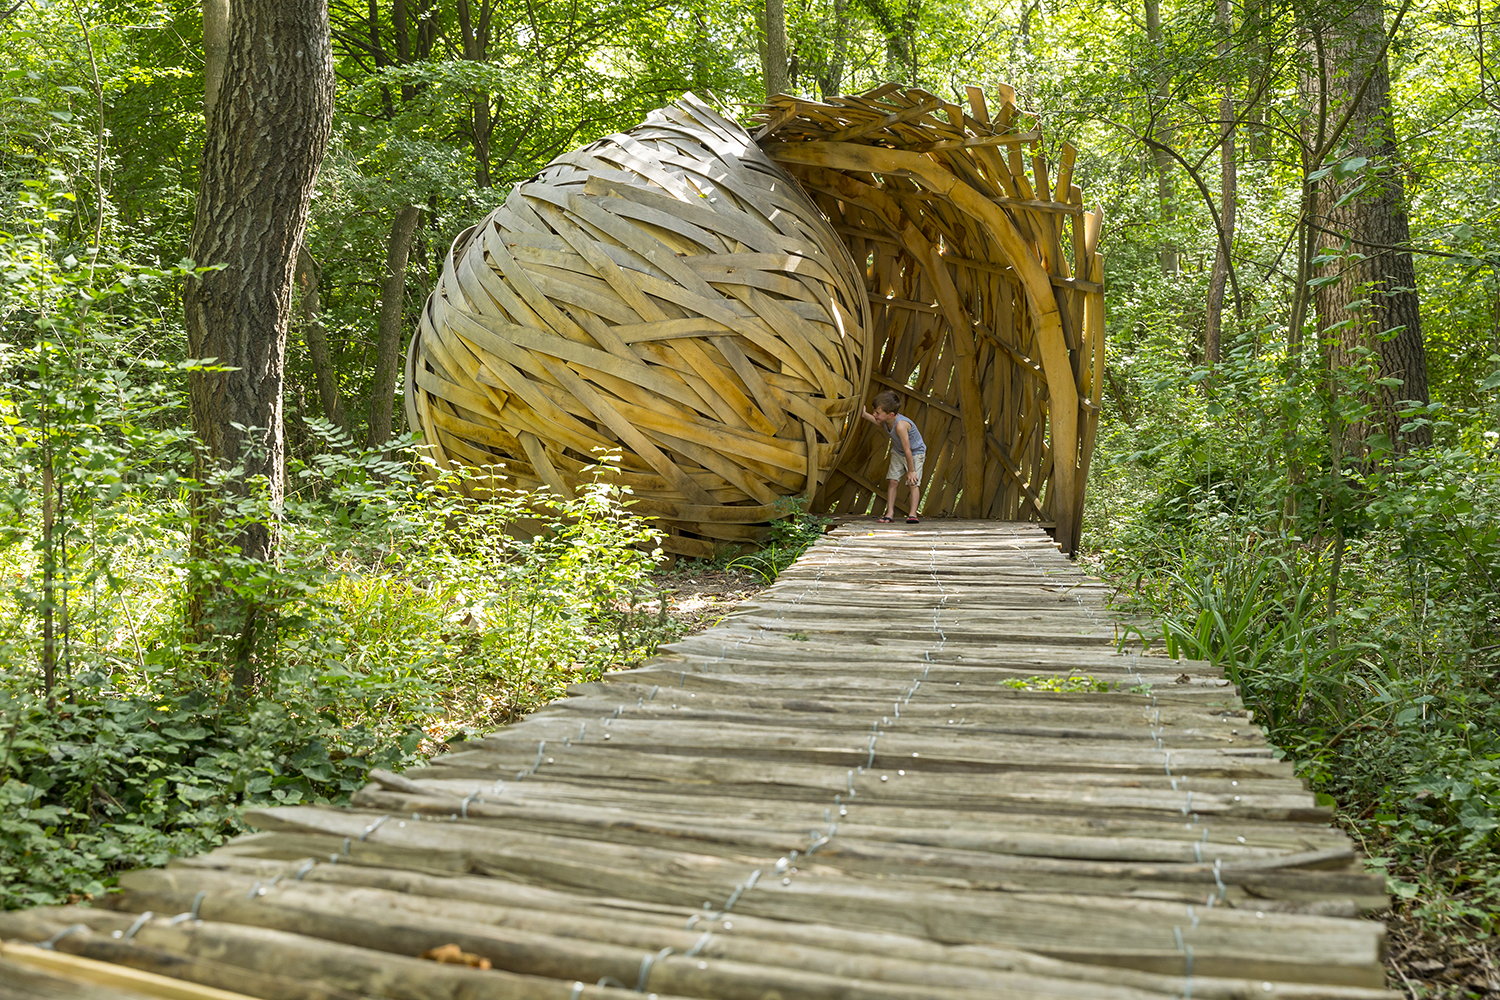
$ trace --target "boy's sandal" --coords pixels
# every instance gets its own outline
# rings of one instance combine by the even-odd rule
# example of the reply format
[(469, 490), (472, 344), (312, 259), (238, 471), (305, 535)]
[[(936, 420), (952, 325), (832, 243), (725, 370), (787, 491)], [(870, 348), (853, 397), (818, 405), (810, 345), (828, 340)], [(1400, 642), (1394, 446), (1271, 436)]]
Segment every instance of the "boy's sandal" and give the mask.
[(914, 515), (906, 518), (906, 524), (916, 524), (920, 523), (920, 519)]
[(882, 516), (877, 519), (877, 523), (893, 523), (894, 519), (888, 516)]

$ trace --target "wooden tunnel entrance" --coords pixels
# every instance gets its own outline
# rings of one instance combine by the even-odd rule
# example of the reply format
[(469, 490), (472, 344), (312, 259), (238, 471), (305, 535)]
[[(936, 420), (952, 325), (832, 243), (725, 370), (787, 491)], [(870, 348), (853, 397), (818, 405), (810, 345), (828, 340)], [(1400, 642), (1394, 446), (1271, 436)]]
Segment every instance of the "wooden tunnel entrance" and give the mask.
[[(1096, 433), (1104, 355), (1102, 268), (1098, 250), (1102, 211), (1087, 212), (1072, 176), (1076, 151), (1064, 143), (1055, 178), (1050, 175), (1034, 119), (1016, 108), (1012, 89), (999, 87), (1000, 106), (992, 112), (979, 88), (969, 88), (967, 110), (919, 90), (890, 85), (827, 105), (780, 95), (773, 99), (756, 137), (767, 154), (796, 177), (827, 216), (866, 275), (872, 314), (872, 390), (895, 389), (928, 443), (924, 505), (927, 514), (1055, 523), (1055, 538), (1066, 552), (1076, 549), (1087, 471)], [(861, 513), (884, 492), (886, 439), (871, 427), (854, 429), (837, 469), (821, 489), (816, 508), (833, 513)]]

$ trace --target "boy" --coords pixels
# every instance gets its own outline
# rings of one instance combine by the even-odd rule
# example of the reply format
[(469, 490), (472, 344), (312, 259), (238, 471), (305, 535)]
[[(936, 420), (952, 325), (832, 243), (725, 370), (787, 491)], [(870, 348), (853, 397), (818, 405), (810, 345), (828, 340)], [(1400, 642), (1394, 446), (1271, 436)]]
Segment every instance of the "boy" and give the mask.
[(887, 505), (885, 514), (877, 520), (882, 523), (894, 522), (895, 503), (898, 481), (904, 477), (910, 488), (910, 515), (905, 519), (908, 524), (918, 524), (919, 488), (925, 452), (925, 444), (913, 421), (899, 414), (900, 399), (895, 391), (887, 390), (877, 393), (872, 402), (874, 413), (861, 409), (861, 416), (884, 429), (893, 441), (887, 473)]

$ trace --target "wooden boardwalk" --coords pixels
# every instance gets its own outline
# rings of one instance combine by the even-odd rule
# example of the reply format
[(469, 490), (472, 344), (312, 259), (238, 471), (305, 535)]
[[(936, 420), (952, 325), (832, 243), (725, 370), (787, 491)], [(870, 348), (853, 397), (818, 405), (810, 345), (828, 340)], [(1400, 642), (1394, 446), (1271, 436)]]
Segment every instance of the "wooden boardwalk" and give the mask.
[[(252, 814), (260, 829), (207, 855), (124, 876), (116, 912), (69, 907), (0, 915), (0, 936), (40, 941), (78, 924), (48, 951), (8, 948), (0, 983), (45, 963), (96, 969), (73, 956), (117, 963), (268, 1000), (673, 997), (802, 1000), (915, 1000), (919, 998), (1384, 998), (1383, 926), (1358, 914), (1385, 904), (1382, 879), (1364, 873), (1349, 843), (1283, 762), (1276, 761), (1231, 686), (1205, 664), (1119, 654), (1102, 584), (1079, 573), (1035, 526), (932, 520), (918, 527), (847, 524), (824, 538), (770, 588), (711, 629), (673, 644), (640, 668), (575, 688), (571, 697), (403, 776), (377, 772), (350, 809), (291, 806)], [(417, 958), (447, 944), (493, 965), (487, 970)], [(218, 993), (138, 993), (119, 985), (87, 996), (225, 996)]]

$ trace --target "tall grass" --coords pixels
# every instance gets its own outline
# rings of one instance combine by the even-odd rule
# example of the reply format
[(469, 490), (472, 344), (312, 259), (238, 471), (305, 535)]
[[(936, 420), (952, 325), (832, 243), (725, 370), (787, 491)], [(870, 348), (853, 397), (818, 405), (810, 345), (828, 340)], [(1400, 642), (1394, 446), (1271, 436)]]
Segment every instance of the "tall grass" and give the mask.
[(1147, 506), (1136, 520), (1118, 524), (1110, 546), (1092, 557), (1121, 582), (1120, 603), (1159, 622), (1159, 629), (1135, 633), (1158, 643), (1169, 656), (1204, 659), (1225, 669), (1277, 747), (1339, 812), (1342, 821), (1375, 862), (1387, 866), (1389, 886), (1405, 912), (1432, 929), (1455, 934), (1500, 932), (1500, 554), (1500, 466), (1492, 438), (1474, 431), (1390, 465), (1371, 491), (1338, 559), (1336, 537), (1304, 537), (1283, 528), (1280, 507), (1228, 504), (1218, 483), (1189, 483), (1179, 491), (1183, 503)]

